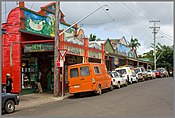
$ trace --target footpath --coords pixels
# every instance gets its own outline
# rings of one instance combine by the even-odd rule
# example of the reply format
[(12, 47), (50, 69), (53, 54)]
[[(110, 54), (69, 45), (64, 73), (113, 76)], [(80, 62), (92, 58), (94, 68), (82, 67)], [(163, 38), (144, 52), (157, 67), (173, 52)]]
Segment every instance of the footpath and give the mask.
[(50, 102), (58, 101), (63, 100), (69, 97), (70, 96), (72, 95), (68, 93), (65, 93), (64, 97), (54, 97), (54, 95), (50, 93), (45, 93), (37, 94), (39, 93), (34, 93), (32, 94), (20, 95), (19, 98), (20, 96), (20, 101), (19, 105), (16, 105), (16, 110), (27, 108), (41, 105), (42, 104), (46, 104)]

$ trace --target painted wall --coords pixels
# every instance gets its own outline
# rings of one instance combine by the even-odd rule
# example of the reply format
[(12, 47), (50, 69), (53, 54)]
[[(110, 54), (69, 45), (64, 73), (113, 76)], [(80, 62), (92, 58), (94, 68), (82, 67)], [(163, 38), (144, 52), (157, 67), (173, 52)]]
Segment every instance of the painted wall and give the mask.
[(134, 55), (132, 51), (131, 53), (131, 49), (127, 46), (119, 43), (118, 46), (119, 47), (115, 50), (117, 50), (116, 53), (117, 51), (119, 55), (126, 56), (133, 58), (134, 58)]
[[(20, 46), (21, 46), (19, 42), (20, 42), (20, 32), (18, 30), (20, 26), (20, 9), (18, 8), (14, 8), (9, 14), (7, 20), (7, 24), (3, 25), (3, 28), (6, 29), (6, 34), (3, 35), (3, 39), (2, 56), (2, 83), (5, 83), (6, 81), (6, 74), (9, 73), (10, 73), (11, 77), (13, 81), (14, 89), (11, 91), (18, 94), (21, 90), (21, 79), (20, 81), (21, 75), (21, 62), (20, 58), (21, 50)], [(10, 44), (12, 44), (12, 56), (11, 54), (12, 60), (12, 66), (10, 63)], [(9, 43), (12, 42), (14, 43)]]

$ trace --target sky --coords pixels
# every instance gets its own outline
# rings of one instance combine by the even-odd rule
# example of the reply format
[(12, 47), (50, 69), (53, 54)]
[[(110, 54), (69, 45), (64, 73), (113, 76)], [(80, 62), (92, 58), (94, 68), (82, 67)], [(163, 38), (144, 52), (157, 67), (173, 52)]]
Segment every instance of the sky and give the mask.
[[(161, 43), (162, 45), (166, 45), (173, 46), (174, 35), (173, 22), (174, 21), (173, 16), (173, 2), (133, 2), (121, 2), (117, 1), (105, 2), (100, 2), (96, 1), (92, 2), (62, 2), (61, 0), (60, 8), (65, 15), (65, 20), (68, 24), (72, 24), (77, 21), (96, 10), (101, 6), (107, 5), (107, 7), (103, 7), (79, 23), (78, 26), (84, 30), (86, 36), (88, 37), (91, 33), (96, 35), (98, 39), (99, 38), (103, 40), (110, 39), (119, 39), (124, 36), (128, 42), (132, 37), (137, 38), (141, 45), (137, 50), (137, 54), (142, 54), (151, 50), (151, 43), (153, 43), (153, 29), (149, 28), (154, 26), (153, 22), (148, 22), (153, 20), (160, 21), (156, 23), (156, 27), (161, 27), (157, 29), (158, 33), (156, 35), (156, 43)], [(18, 7), (16, 2), (2, 2), (2, 12), (1, 10), (2, 16), (2, 22), (6, 22), (6, 18), (8, 14), (13, 8)], [(42, 2), (25, 2), (26, 7), (35, 11), (39, 11), (40, 7), (51, 2)], [(107, 8), (110, 10), (106, 11), (106, 9)]]

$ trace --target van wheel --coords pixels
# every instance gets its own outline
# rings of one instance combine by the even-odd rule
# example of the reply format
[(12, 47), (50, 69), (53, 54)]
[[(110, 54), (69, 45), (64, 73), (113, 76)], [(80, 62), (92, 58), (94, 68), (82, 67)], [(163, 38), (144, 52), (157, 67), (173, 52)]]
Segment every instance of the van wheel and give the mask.
[(114, 88), (112, 82), (111, 82), (109, 90), (112, 91)]
[(97, 90), (96, 93), (96, 94), (101, 95), (102, 94), (102, 90), (100, 85), (99, 85)]
[(80, 96), (80, 93), (74, 93), (74, 97), (77, 98)]

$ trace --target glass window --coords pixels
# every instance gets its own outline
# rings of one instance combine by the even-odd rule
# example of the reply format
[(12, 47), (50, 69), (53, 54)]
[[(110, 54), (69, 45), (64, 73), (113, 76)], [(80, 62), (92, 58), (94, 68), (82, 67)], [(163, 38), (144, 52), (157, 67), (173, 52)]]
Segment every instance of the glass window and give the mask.
[(119, 72), (121, 74), (127, 74), (126, 69), (120, 69), (115, 71)]
[(94, 70), (95, 74), (100, 74), (100, 70), (98, 66), (96, 66), (95, 68), (94, 66)]
[(112, 76), (115, 77), (119, 77), (119, 74), (116, 72), (112, 72)]
[(90, 75), (89, 67), (87, 66), (83, 66), (85, 67), (81, 67), (80, 70), (81, 76), (86, 76)]
[(70, 69), (70, 76), (71, 78), (75, 78), (78, 77), (78, 68), (72, 68), (74, 69)]

